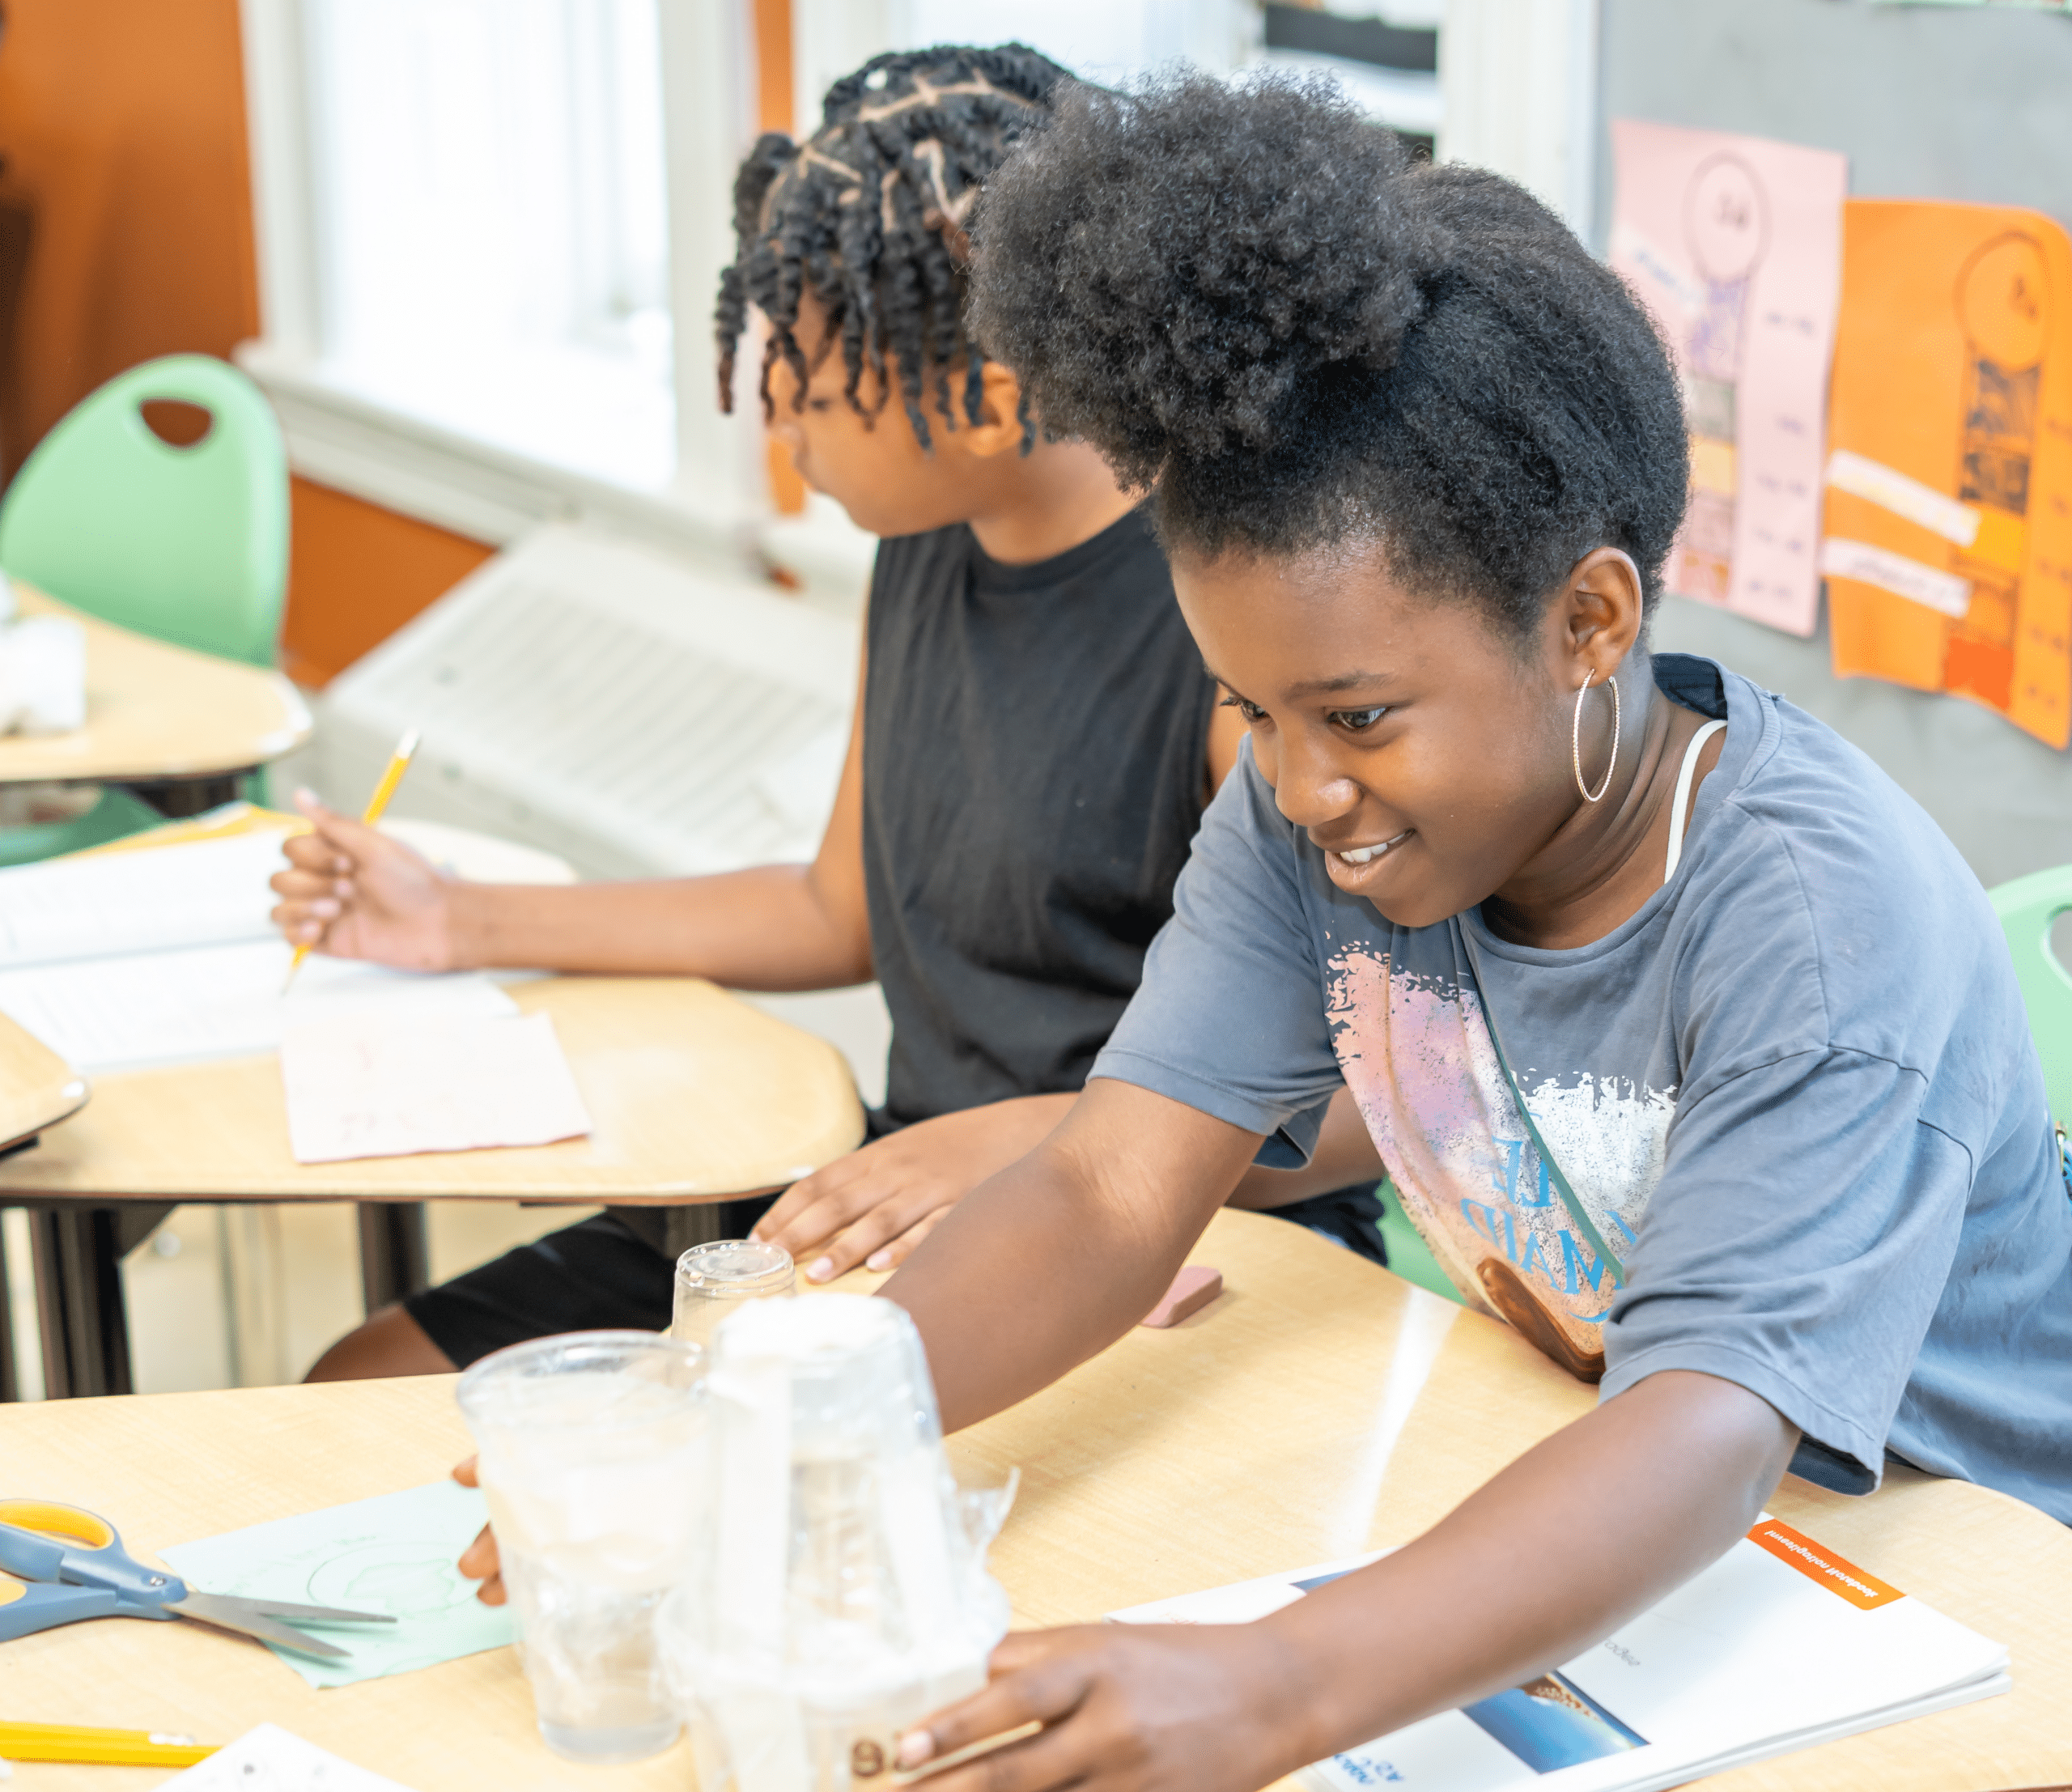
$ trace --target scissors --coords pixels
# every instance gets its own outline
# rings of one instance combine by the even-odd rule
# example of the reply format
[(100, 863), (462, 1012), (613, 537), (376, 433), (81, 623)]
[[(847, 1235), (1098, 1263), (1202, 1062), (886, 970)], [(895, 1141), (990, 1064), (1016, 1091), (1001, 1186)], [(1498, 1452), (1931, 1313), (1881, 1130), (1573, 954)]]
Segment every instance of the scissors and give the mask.
[(251, 1636), (296, 1652), (329, 1659), (349, 1659), (350, 1653), (276, 1620), (283, 1619), (329, 1623), (393, 1624), (393, 1616), (203, 1593), (172, 1575), (142, 1565), (127, 1553), (115, 1528), (90, 1511), (61, 1504), (19, 1499), (0, 1502), (0, 1642), (74, 1621), (109, 1615), (163, 1620), (184, 1616)]

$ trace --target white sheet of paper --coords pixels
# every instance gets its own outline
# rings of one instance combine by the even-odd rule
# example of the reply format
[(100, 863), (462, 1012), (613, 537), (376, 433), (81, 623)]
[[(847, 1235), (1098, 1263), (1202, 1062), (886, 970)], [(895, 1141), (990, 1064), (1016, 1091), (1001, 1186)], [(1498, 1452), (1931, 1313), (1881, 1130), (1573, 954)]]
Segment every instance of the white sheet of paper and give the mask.
[(0, 870), (0, 966), (15, 967), (272, 936), (269, 912), (278, 899), (267, 881), (284, 867), (280, 832), (269, 832), (150, 849), (61, 859)]
[(277, 937), (237, 944), (205, 946), (0, 970), (0, 1009), (80, 1072), (88, 1074), (262, 1052), (278, 1047), (288, 1026), (379, 1012), (387, 1025), (420, 1026), (438, 1018), (515, 1015), (516, 1005), (489, 979), (475, 974), (418, 975), (314, 955), (305, 962), (289, 995), (282, 994), (292, 949)]
[(162, 1784), (162, 1792), (408, 1792), (401, 1784), (352, 1764), (272, 1723), (262, 1724)]
[(448, 1017), (401, 1025), (387, 1007), (291, 1028), (282, 1042), (281, 1060), (292, 1153), (302, 1163), (498, 1147), (538, 1145), (588, 1134), (592, 1125), (549, 1016)]

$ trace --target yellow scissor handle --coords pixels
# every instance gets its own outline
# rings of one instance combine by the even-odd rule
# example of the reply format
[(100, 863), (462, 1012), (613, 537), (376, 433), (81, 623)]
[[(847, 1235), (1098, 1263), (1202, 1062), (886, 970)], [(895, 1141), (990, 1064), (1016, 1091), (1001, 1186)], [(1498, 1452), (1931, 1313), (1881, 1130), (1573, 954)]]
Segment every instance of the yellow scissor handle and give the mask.
[(51, 1502), (19, 1499), (0, 1501), (0, 1523), (83, 1545), (91, 1551), (105, 1548), (117, 1542), (117, 1533), (104, 1519), (80, 1508)]

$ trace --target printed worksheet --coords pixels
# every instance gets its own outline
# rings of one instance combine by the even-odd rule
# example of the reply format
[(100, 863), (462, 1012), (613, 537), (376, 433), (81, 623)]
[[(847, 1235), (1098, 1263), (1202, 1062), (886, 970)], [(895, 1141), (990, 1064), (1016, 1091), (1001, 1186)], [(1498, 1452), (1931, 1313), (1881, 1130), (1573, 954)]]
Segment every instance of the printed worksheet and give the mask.
[(305, 961), (291, 990), (282, 992), (292, 949), (278, 938), (79, 960), (0, 971), (0, 1009), (85, 1075), (255, 1054), (275, 1049), (291, 1026), (357, 1017), (400, 1028), (447, 1017), (514, 1015), (517, 1006), (492, 980), (478, 974), (420, 975), (315, 954)]
[(1611, 123), (1617, 176), (1610, 262), (1658, 321), (1675, 359), (1683, 384), (1692, 457), (1686, 519), (1667, 567), (1667, 588), (1803, 637), (1812, 634), (1818, 618), (1819, 529), (1826, 393), (1841, 293), (1841, 243), (1847, 163), (1842, 155), (1759, 138), (1617, 119)]

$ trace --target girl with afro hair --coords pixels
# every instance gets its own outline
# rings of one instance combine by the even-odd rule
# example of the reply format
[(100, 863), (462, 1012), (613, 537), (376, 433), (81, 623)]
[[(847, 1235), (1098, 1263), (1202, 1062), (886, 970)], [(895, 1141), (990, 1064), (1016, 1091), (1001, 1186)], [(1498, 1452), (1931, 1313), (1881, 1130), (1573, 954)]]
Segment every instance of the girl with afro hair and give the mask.
[(1325, 89), (1182, 77), (1128, 96), (1081, 89), (990, 186), (974, 220), (973, 332), (1011, 363), (1046, 425), (1093, 443), (1128, 486), (1149, 489), (1186, 620), (1250, 740), (1206, 817), (1138, 993), (1058, 1132), (957, 1206), (886, 1288), (919, 1325), (949, 1425), (1001, 1410), (1102, 1349), (1144, 1312), (1248, 1165), (1303, 1160), (1327, 1102), (1349, 1087), (1413, 1221), (1461, 1295), (1600, 1390), (1595, 1409), (1522, 1456), (1412, 1544), (1250, 1625), (1094, 1628), (1010, 1637), (986, 1689), (902, 1738), (904, 1769), (1036, 1721), (1041, 1730), (932, 1781), (940, 1792), (1249, 1792), (1306, 1763), (1535, 1678), (1599, 1641), (1740, 1539), (1786, 1469), (1835, 1490), (1871, 1491), (1888, 1459), (1996, 1486), (2072, 1522), (2072, 1207), (2006, 944), (1978, 883), (1928, 818), (1874, 765), (1815, 720), (1713, 661), (1649, 649), (1649, 622), (1685, 497), (1687, 462), (1678, 384), (1649, 319), (1548, 211), (1492, 176), (1416, 164)]
[[(882, 538), (868, 606), (863, 685), (838, 801), (816, 860), (693, 878), (546, 888), (468, 884), (445, 877), (404, 845), (305, 799), (316, 832), (289, 843), (275, 917), (292, 940), (424, 970), (498, 964), (610, 973), (696, 975), (748, 989), (814, 989), (878, 980), (894, 1021), (886, 1096), (861, 1147), (769, 1199), (724, 1204), (718, 1237), (755, 1230), (790, 1249), (809, 1280), (895, 1264), (962, 1193), (1030, 1148), (1068, 1108), (1135, 987), (1207, 800), (1235, 759), (1242, 725), (1216, 703), (1141, 506), (1090, 446), (1039, 432), (1015, 376), (965, 333), (966, 219), (981, 189), (1071, 83), (1064, 70), (1022, 45), (934, 47), (881, 55), (833, 86), (811, 138), (762, 137), (737, 178), (737, 261), (723, 276), (715, 317), (721, 405), (729, 406), (752, 308), (766, 324), (756, 382), (766, 416), (806, 479)], [(584, 1327), (669, 1324), (675, 1253), (701, 1235), (648, 1208), (614, 1210), (563, 1229), (373, 1316), (321, 1358), (312, 1378), (441, 1372), (531, 1336)], [(1374, 1149), (1346, 1102), (1321, 1157), (1299, 1174), (1263, 1170), (1237, 1195), (1380, 1255)]]

